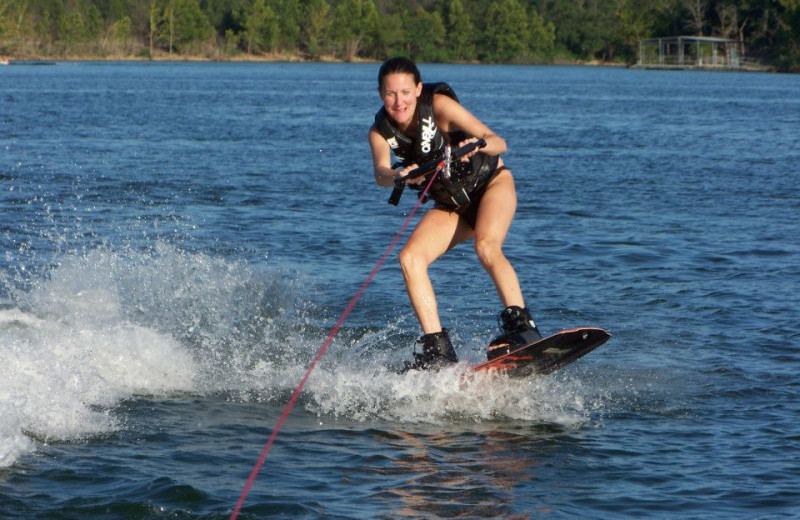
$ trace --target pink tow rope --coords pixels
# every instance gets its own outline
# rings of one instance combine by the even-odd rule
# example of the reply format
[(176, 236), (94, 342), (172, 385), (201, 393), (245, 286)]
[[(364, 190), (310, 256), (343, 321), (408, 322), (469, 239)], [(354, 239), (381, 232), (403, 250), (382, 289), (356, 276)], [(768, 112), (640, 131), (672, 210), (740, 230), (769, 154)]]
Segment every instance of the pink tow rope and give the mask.
[(318, 363), (325, 353), (343, 324), (398, 242), (418, 209), (440, 170), (438, 168), (432, 175), (419, 199), (390, 244), (357, 292), (351, 300), (336, 324), (332, 329), (314, 357), (309, 367), (291, 396), (262, 451), (258, 460), (251, 472), (245, 486), (229, 519), (236, 520), (250, 490), (255, 481), (280, 430), (288, 417), (308, 379)]

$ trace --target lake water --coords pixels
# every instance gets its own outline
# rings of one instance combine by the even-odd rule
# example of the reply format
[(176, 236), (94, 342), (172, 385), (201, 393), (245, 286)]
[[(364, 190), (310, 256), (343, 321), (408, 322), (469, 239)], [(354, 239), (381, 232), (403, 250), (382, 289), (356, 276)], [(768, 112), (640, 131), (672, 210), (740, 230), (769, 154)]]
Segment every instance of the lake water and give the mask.
[[(800, 518), (800, 230), (800, 76), (561, 67), (424, 65), (423, 79), (450, 82), (465, 105), (508, 141), (507, 163), (515, 174), (520, 202), (506, 247), (543, 333), (583, 325), (604, 326), (614, 337), (591, 355), (548, 377), (461, 381), (460, 374), (484, 357), (484, 346), (495, 334), (499, 303), (469, 244), (459, 246), (431, 269), (442, 313), (463, 363), (444, 372), (395, 375), (419, 333), (394, 256), (380, 271), (313, 374), (251, 489), (240, 518)], [(365, 133), (380, 102), (376, 92), (377, 64), (62, 63), (0, 68), (0, 518), (227, 519), (276, 421), (318, 348), (413, 206), (409, 193), (396, 208), (385, 203), (391, 191), (374, 185)]]

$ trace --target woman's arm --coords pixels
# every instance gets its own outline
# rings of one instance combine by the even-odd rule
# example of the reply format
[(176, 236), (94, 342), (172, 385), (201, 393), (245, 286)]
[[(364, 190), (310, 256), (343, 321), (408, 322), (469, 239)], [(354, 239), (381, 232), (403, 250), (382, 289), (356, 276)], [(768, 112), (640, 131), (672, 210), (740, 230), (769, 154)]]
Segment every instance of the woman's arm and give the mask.
[[(405, 176), (411, 171), (417, 168), (416, 164), (409, 165), (401, 170), (395, 170), (391, 168), (391, 151), (389, 145), (380, 133), (373, 127), (370, 128), (368, 138), (372, 154), (374, 175), (377, 184), (381, 186), (392, 187), (396, 178)], [(424, 182), (424, 177), (407, 182), (414, 184)]]
[(495, 134), (481, 121), (473, 115), (458, 102), (443, 94), (435, 94), (433, 103), (434, 117), (441, 131), (448, 133), (461, 130), (474, 137), (461, 143), (454, 143), (454, 145), (460, 146), (468, 142), (475, 141), (480, 138), (485, 139), (487, 144), (481, 151), (490, 155), (500, 155), (507, 151), (506, 141), (501, 137)]
[(397, 176), (397, 172), (391, 168), (391, 153), (390, 148), (387, 142), (373, 126), (370, 129), (368, 137), (372, 155), (374, 174), (376, 183), (381, 186), (393, 186), (395, 177)]

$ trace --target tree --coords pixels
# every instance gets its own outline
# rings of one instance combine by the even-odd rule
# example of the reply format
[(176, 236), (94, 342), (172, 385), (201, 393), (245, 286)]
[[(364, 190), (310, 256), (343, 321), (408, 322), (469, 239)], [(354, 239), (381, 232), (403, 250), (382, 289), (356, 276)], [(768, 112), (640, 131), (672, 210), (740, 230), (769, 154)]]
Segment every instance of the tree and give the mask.
[(243, 28), (244, 26), (243, 36), (246, 43), (246, 53), (251, 54), (257, 51), (265, 50), (270, 51), (274, 49), (277, 45), (279, 34), (279, 22), (277, 16), (271, 7), (265, 3), (265, 0), (255, 0), (244, 13)]
[(326, 0), (310, 0), (306, 7), (304, 30), (303, 33), (304, 38), (303, 43), (308, 54), (313, 58), (319, 58), (322, 54), (323, 45), (329, 35), (331, 24), (331, 9)]
[(279, 46), (283, 49), (296, 49), (303, 33), (301, 25), (303, 18), (304, 7), (305, 1), (291, 0), (271, 0), (271, 4), (272, 8), (279, 20), (278, 30)]
[(180, 47), (185, 46), (196, 41), (210, 39), (213, 35), (213, 29), (205, 13), (201, 10), (197, 0), (171, 0), (171, 10), (174, 35), (174, 44)]
[(617, 16), (621, 30), (620, 37), (624, 47), (623, 51), (629, 63), (634, 62), (638, 57), (638, 44), (639, 40), (651, 37), (656, 32), (657, 22), (662, 16), (665, 6), (663, 1), (657, 2), (650, 0), (621, 0)]
[(652, 32), (655, 21), (653, 3), (649, 0), (621, 0), (619, 7), (618, 14), (623, 30), (626, 41), (632, 43), (649, 36)]
[(113, 52), (121, 53), (130, 52), (131, 30), (131, 20), (129, 16), (124, 16), (112, 24), (107, 31), (106, 40), (111, 42), (113, 48)]
[(738, 7), (732, 2), (720, 2), (716, 4), (715, 9), (719, 22), (719, 33), (723, 38), (738, 39), (740, 32), (738, 13), (739, 15)]
[(84, 17), (85, 21), (84, 22), (85, 29), (84, 34), (84, 39), (89, 40), (97, 40), (104, 32), (104, 21), (101, 13), (95, 4), (91, 4), (88, 9)]
[(429, 13), (419, 7), (413, 15), (407, 16), (404, 24), (407, 53), (412, 59), (423, 61), (436, 61), (444, 58), (442, 49), (445, 37), (445, 28), (441, 16), (438, 12)]
[(553, 51), (555, 42), (555, 27), (552, 22), (546, 21), (536, 9), (532, 9), (529, 26), (530, 36), (530, 47), (534, 52), (547, 54)]
[(168, 50), (170, 55), (172, 55), (174, 44), (175, 23), (174, 8), (174, 2), (171, 1), (168, 6), (164, 8), (163, 15), (163, 20), (167, 28)]
[(96, 1), (97, 6), (100, 10), (105, 20), (121, 20), (127, 17), (130, 19), (133, 9), (129, 6), (129, 2), (125, 0), (108, 0), (104, 1)]
[(702, 35), (706, 24), (706, 13), (708, 9), (709, 0), (682, 0), (683, 5), (690, 15), (686, 23), (687, 29), (694, 32), (697, 35)]
[(470, 16), (461, 0), (450, 0), (446, 6), (446, 12), (445, 21), (447, 46), (450, 52), (450, 56), (458, 60), (469, 59), (474, 57), (475, 49), (475, 26), (472, 21)]
[(84, 24), (83, 19), (78, 11), (68, 11), (63, 13), (58, 20), (58, 29), (59, 39), (62, 45), (62, 52), (67, 52), (72, 50), (76, 43), (84, 39)]
[(152, 59), (155, 49), (155, 43), (159, 36), (159, 27), (163, 21), (163, 14), (161, 10), (157, 5), (155, 0), (151, 0), (150, 7), (148, 12), (149, 16), (148, 28), (149, 42), (149, 57)]
[(375, 36), (371, 54), (380, 59), (399, 54), (404, 53), (404, 44), (406, 40), (406, 36), (404, 30), (403, 15), (396, 13), (384, 14), (378, 17), (375, 26)]
[(9, 22), (10, 0), (0, 0), (0, 38), (5, 38), (9, 31), (7, 27), (11, 25)]
[(334, 12), (334, 23), (333, 36), (336, 42), (343, 49), (343, 56), (346, 61), (352, 61), (363, 45), (369, 45), (374, 38), (374, 30), (376, 26), (377, 12), (374, 2), (370, 0), (343, 0), (336, 8)]
[(524, 6), (517, 0), (503, 0), (493, 2), (488, 11), (485, 31), (486, 41), (484, 49), (484, 56), (490, 59), (507, 62), (521, 57), (523, 53), (527, 51), (530, 38), (528, 23), (528, 17)]
[(11, 0), (0, 0), (0, 55), (7, 53), (11, 53), (14, 49), (17, 41), (26, 35), (30, 37), (34, 31), (31, 13), (27, 2), (18, 2)]
[(776, 60), (779, 66), (782, 70), (793, 71), (800, 71), (800, 0), (778, 0), (780, 7), (783, 11), (781, 17), (781, 27), (777, 37), (778, 43)]
[(622, 44), (620, 23), (616, 13), (622, 0), (584, 0), (580, 2), (565, 1), (555, 2), (549, 8), (547, 18), (555, 24), (556, 30), (556, 43), (563, 47), (577, 57), (584, 59), (592, 59), (601, 54), (606, 60), (613, 56), (615, 47)]
[(529, 61), (559, 54), (580, 59), (611, 59), (622, 52), (629, 61), (636, 56), (639, 39), (693, 33), (718, 35), (747, 42), (746, 55), (779, 65), (781, 70), (796, 70), (800, 65), (800, 0), (491, 0), (409, 0), (405, 2), (379, 0), (0, 0), (0, 53), (11, 55), (38, 55), (107, 53), (110, 48), (133, 54), (139, 45), (148, 46), (152, 57), (161, 46), (171, 52), (190, 53), (201, 41), (228, 54), (247, 48), (251, 52), (302, 50), (314, 59), (330, 52), (349, 61), (362, 55), (382, 59), (391, 55), (407, 54), (421, 60), (444, 60)]

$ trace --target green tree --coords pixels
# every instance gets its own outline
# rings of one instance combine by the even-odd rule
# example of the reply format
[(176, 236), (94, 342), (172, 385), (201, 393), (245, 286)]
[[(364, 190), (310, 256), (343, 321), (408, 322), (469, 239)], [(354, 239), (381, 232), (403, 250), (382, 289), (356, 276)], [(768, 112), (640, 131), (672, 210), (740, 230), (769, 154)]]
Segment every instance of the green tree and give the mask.
[(45, 49), (50, 50), (61, 37), (59, 22), (62, 18), (66, 16), (64, 5), (62, 0), (50, 0), (44, 2), (37, 7), (35, 15), (35, 30), (36, 38)]
[(200, 7), (197, 0), (171, 0), (171, 8), (174, 40), (173, 43), (180, 48), (196, 41), (207, 40), (213, 36), (213, 29), (207, 17)]
[(279, 20), (272, 7), (266, 4), (265, 0), (255, 0), (244, 13), (243, 28), (244, 26), (243, 36), (246, 46), (246, 53), (251, 54), (257, 52), (274, 50), (278, 43), (279, 31)]
[(238, 54), (239, 48), (242, 41), (242, 35), (232, 29), (226, 29), (224, 36), (224, 44), (225, 54), (229, 55), (233, 55)]
[(319, 58), (323, 53), (323, 47), (329, 36), (332, 22), (331, 17), (331, 8), (326, 0), (310, 0), (306, 6), (305, 21), (303, 35), (303, 44), (309, 55), (313, 58)]
[(294, 50), (298, 48), (303, 32), (302, 23), (304, 16), (304, 7), (305, 1), (291, 0), (271, 0), (272, 7), (279, 20), (279, 46), (285, 50)]
[(407, 16), (404, 24), (407, 53), (412, 59), (423, 61), (435, 61), (442, 60), (445, 54), (443, 50), (445, 37), (445, 28), (444, 23), (439, 12), (429, 13), (419, 7), (412, 16)]
[(62, 53), (67, 53), (74, 50), (75, 45), (79, 42), (85, 39), (85, 32), (84, 22), (80, 12), (73, 10), (62, 13), (58, 20), (58, 31), (61, 48)]
[(530, 39), (530, 34), (526, 9), (518, 0), (503, 0), (492, 2), (487, 15), (483, 55), (489, 59), (507, 62), (521, 57), (528, 49), (528, 43)]
[(164, 20), (164, 15), (161, 9), (158, 5), (155, 0), (151, 0), (150, 6), (148, 12), (148, 26), (149, 48), (149, 56), (152, 60), (155, 50), (155, 44), (159, 37), (160, 33), (159, 29)]
[(133, 9), (128, 0), (108, 0), (106, 1), (96, 1), (97, 7), (100, 9), (103, 16), (106, 20), (121, 20), (126, 17), (130, 20)]
[(686, 20), (686, 27), (693, 35), (702, 35), (707, 23), (706, 18), (709, 7), (709, 0), (682, 0), (683, 7), (687, 12), (689, 16)]
[(671, 7), (669, 0), (620, 0), (618, 12), (618, 18), (620, 29), (620, 37), (624, 46), (623, 50), (630, 64), (638, 58), (638, 44), (639, 40), (653, 37), (658, 31), (659, 21), (664, 19), (666, 13)]
[(375, 26), (375, 38), (373, 43), (371, 55), (379, 59), (383, 59), (400, 54), (405, 52), (404, 45), (406, 38), (404, 30), (403, 15), (396, 13), (391, 14), (384, 14), (378, 17)]
[(12, 54), (17, 51), (19, 45), (26, 35), (31, 36), (33, 32), (33, 28), (27, 2), (22, 2), (10, 0), (0, 0), (0, 55)]
[(777, 55), (775, 59), (778, 66), (781, 70), (800, 72), (800, 0), (777, 0), (782, 11), (781, 22), (782, 20), (781, 29), (777, 36)]
[(374, 37), (374, 30), (376, 26), (377, 12), (374, 2), (370, 0), (344, 0), (334, 9), (333, 36), (334, 40), (341, 48), (343, 58), (347, 61), (352, 61), (362, 47), (370, 45)]
[(621, 0), (619, 5), (618, 14), (626, 40), (631, 43), (647, 37), (652, 33), (655, 22), (655, 10), (653, 7), (654, 3), (650, 0)]
[(131, 34), (131, 20), (129, 16), (124, 16), (116, 21), (110, 26), (109, 31), (111, 38), (126, 43), (130, 40)]
[(135, 52), (136, 46), (149, 46), (152, 57), (160, 46), (172, 52), (192, 53), (192, 48), (215, 46), (228, 54), (246, 48), (255, 53), (270, 50), (291, 51), (299, 49), (316, 59), (329, 51), (350, 61), (360, 55), (382, 59), (391, 55), (408, 54), (423, 61), (478, 58), (489, 61), (524, 61), (547, 58), (558, 53), (583, 59), (611, 59), (623, 53), (630, 62), (636, 57), (638, 39), (692, 33), (717, 35), (745, 41), (745, 55), (776, 63), (783, 71), (800, 69), (800, 0), (491, 0), (411, 0), (404, 2), (381, 0), (0, 0), (0, 53), (14, 55), (48, 55), (102, 52)]
[(578, 58), (585, 59), (592, 59), (599, 55), (612, 56), (616, 47), (620, 44), (620, 26), (616, 15), (620, 0), (584, 0), (580, 2), (571, 2), (565, 1), (555, 2), (549, 6), (547, 18), (555, 24), (556, 30), (556, 43), (565, 48)]
[(4, 40), (7, 35), (10, 31), (9, 31), (8, 27), (13, 25), (9, 23), (10, 0), (0, 0), (0, 39)]
[(105, 22), (104, 21), (101, 12), (95, 4), (91, 4), (86, 11), (84, 18), (85, 30), (84, 37), (88, 40), (97, 40), (103, 35)]
[(719, 22), (718, 34), (725, 38), (738, 39), (740, 34), (741, 29), (739, 21), (739, 10), (736, 1), (729, 0), (717, 2), (715, 6), (715, 13)]
[(446, 42), (450, 56), (458, 60), (471, 59), (475, 56), (475, 38), (476, 30), (469, 14), (461, 0), (449, 0), (446, 6)]
[(113, 52), (121, 54), (131, 52), (131, 21), (130, 17), (126, 15), (113, 23), (108, 29), (106, 38), (109, 42)]
[(530, 35), (530, 47), (535, 53), (544, 54), (548, 54), (553, 51), (555, 42), (555, 27), (553, 23), (546, 21), (536, 9), (532, 9), (529, 25)]

